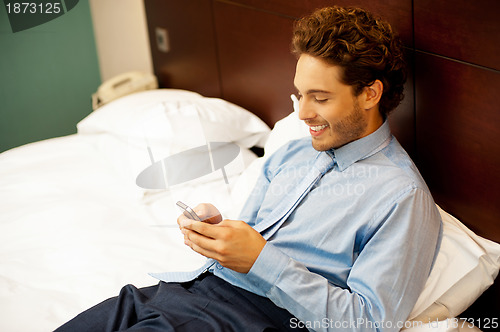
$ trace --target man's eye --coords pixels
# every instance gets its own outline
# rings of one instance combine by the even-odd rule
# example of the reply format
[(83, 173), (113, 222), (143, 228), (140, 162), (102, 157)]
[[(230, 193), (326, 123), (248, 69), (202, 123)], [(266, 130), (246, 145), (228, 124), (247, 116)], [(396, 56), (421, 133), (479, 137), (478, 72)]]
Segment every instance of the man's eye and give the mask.
[(322, 103), (324, 103), (328, 101), (328, 99), (322, 99), (314, 98), (314, 101), (321, 104)]

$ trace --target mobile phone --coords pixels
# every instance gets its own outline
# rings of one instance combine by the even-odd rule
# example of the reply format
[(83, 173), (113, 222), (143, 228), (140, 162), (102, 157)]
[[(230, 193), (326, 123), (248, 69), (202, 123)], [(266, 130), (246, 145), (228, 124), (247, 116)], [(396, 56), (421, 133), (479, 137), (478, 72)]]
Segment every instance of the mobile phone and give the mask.
[(176, 204), (181, 210), (186, 217), (194, 220), (201, 221), (202, 221), (199, 217), (192, 209), (192, 208), (180, 201), (179, 200)]

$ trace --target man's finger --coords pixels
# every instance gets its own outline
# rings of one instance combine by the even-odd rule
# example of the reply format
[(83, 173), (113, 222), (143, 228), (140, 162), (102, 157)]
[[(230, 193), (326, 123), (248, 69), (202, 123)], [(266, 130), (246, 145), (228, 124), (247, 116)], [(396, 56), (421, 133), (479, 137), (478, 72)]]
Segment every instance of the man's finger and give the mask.
[(203, 222), (211, 224), (216, 224), (222, 221), (222, 216), (219, 214), (205, 219), (204, 218)]
[(211, 224), (203, 222), (197, 221), (193, 221), (186, 223), (184, 227), (187, 229), (191, 230), (207, 237), (216, 239), (221, 230), (221, 227), (217, 224)]
[(186, 228), (190, 226), (196, 220), (191, 219), (187, 217), (182, 214), (182, 215), (179, 216), (177, 220), (178, 225), (182, 228)]
[(194, 231), (186, 230), (184, 235), (185, 239), (185, 244), (195, 251), (204, 256), (210, 258), (216, 259), (216, 253), (212, 249), (215, 243), (215, 240), (202, 235)]

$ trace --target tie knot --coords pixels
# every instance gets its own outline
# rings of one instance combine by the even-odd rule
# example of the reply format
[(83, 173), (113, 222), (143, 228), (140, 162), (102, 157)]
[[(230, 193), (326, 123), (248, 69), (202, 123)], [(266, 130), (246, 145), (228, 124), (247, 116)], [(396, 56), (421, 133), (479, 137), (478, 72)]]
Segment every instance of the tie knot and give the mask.
[(328, 171), (332, 169), (335, 163), (334, 157), (329, 154), (323, 151), (318, 154), (314, 163), (314, 167), (323, 175), (327, 173)]

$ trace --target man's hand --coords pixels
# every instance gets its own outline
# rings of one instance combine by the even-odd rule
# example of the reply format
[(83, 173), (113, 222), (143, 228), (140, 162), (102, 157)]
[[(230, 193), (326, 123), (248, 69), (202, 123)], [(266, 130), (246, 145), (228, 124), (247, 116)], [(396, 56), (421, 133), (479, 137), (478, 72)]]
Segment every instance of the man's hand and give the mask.
[[(221, 265), (225, 267), (241, 273), (246, 273), (250, 270), (266, 243), (266, 240), (256, 231), (244, 221), (236, 220), (223, 220), (217, 223), (198, 222), (181, 215), (177, 220), (181, 230), (184, 235), (185, 244), (202, 255), (217, 260)], [(198, 205), (194, 210), (198, 213), (200, 210)]]
[[(199, 204), (194, 208), (193, 209), (194, 211), (203, 222), (212, 224), (216, 224), (222, 221), (222, 217), (219, 211), (214, 205), (207, 203), (201, 203), (203, 204)], [(178, 221), (178, 223), (180, 227), (179, 219), (179, 217), (177, 223)]]

